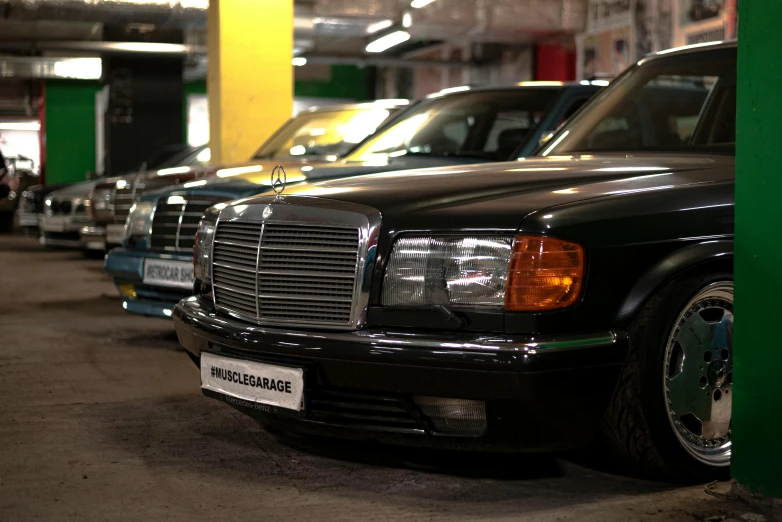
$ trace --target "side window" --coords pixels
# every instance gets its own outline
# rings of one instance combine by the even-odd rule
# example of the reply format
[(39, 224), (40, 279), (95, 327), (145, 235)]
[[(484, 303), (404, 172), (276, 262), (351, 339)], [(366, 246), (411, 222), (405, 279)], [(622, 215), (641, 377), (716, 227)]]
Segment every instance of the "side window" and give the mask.
[(682, 142), (688, 142), (692, 135), (696, 126), (699, 116), (685, 115), (683, 116), (670, 116), (668, 124), (677, 135)]
[(587, 137), (587, 142), (592, 150), (658, 148), (680, 148), (688, 143), (708, 94), (715, 84), (716, 77), (660, 75), (648, 83), (633, 96), (629, 97), (599, 124), (592, 131)]
[(523, 111), (506, 112), (498, 113), (488, 134), (484, 147), (484, 151), (489, 152), (499, 152), (510, 154), (524, 142), (531, 130), (539, 123), (543, 116), (543, 112)]
[(736, 86), (735, 79), (725, 79), (718, 83), (702, 118), (696, 130), (696, 134), (693, 139), (693, 143), (700, 145), (735, 145), (736, 127)]
[(444, 125), (443, 130), (443, 134), (449, 139), (461, 145), (465, 142), (469, 133), (469, 123), (465, 120), (457, 120)]
[(407, 142), (408, 149), (413, 152), (426, 153), (441, 155), (454, 154), (463, 148), (469, 136), (471, 129), (470, 118), (460, 115), (449, 115), (445, 114), (433, 119), (432, 124), (413, 129), (414, 135), (408, 135), (401, 138)]

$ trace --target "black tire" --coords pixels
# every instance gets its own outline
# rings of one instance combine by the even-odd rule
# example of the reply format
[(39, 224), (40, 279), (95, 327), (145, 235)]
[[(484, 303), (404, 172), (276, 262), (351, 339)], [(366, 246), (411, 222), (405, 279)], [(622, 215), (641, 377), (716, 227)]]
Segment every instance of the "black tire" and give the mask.
[(107, 252), (100, 250), (86, 249), (83, 251), (85, 258), (90, 259), (104, 259)]
[(663, 370), (666, 347), (675, 322), (689, 301), (702, 289), (715, 282), (734, 280), (731, 273), (716, 273), (686, 277), (669, 283), (648, 300), (628, 329), (630, 345), (625, 363), (601, 425), (601, 444), (618, 463), (633, 474), (664, 480), (680, 482), (703, 482), (729, 479), (729, 467), (710, 466), (699, 461), (686, 450), (675, 434), (666, 410), (663, 386)]

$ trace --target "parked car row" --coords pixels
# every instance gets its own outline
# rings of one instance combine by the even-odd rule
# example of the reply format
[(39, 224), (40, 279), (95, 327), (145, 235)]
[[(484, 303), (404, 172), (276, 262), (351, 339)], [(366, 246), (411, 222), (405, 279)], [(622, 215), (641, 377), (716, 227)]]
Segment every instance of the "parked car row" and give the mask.
[[(274, 150), (239, 165), (171, 168), (177, 172), (138, 175), (95, 186), (89, 203), (95, 226), (122, 226), (122, 245), (109, 251), (104, 263), (130, 313), (173, 318), (179, 340), (200, 370), (202, 392), (278, 429), (423, 446), (496, 451), (544, 451), (585, 447), (598, 441), (606, 453), (636, 473), (677, 480), (706, 480), (727, 476), (731, 453), (734, 165), (736, 117), (736, 44), (729, 42), (660, 52), (637, 62), (604, 89), (590, 82), (556, 84), (528, 82), (505, 88), (467, 88), (438, 93), (398, 111), (351, 148), (290, 141), (282, 128), (267, 144)], [(61, 199), (56, 192), (46, 197), (42, 229), (53, 223), (46, 214)]]

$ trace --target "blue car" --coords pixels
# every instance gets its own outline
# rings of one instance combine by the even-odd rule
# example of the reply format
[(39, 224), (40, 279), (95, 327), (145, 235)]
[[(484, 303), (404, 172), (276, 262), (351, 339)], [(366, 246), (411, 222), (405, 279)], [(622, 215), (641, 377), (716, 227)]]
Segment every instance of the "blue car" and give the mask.
[[(289, 191), (296, 183), (348, 177), (374, 173), (443, 166), (455, 166), (486, 162), (517, 160), (534, 152), (546, 137), (600, 89), (602, 83), (525, 82), (510, 87), (453, 89), (430, 96), (387, 123), (339, 162), (286, 167)], [(198, 223), (206, 208), (271, 191), (269, 164), (250, 164), (221, 169), (213, 179), (193, 181), (144, 195), (136, 202), (128, 218), (123, 246), (112, 250), (106, 259), (105, 267), (121, 294), (124, 308), (130, 313), (167, 318), (178, 301), (193, 294), (193, 249)]]

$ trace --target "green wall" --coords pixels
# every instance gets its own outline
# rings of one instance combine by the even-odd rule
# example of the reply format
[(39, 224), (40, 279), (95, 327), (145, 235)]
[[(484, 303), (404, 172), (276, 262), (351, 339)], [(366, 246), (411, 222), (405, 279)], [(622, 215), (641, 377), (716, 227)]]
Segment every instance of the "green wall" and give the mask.
[(87, 171), (94, 171), (96, 167), (95, 160), (96, 137), (95, 118), (95, 94), (102, 87), (96, 82), (66, 81), (48, 80), (45, 85), (46, 168), (46, 184), (67, 183), (85, 180)]
[(782, 99), (779, 95), (779, 87), (782, 83), (782, 41), (779, 37), (779, 26), (782, 21), (782, 1), (764, 2), (748, 0), (739, 2), (739, 36), (737, 130), (735, 281), (734, 388), (732, 427), (732, 475), (739, 484), (751, 492), (782, 498), (782, 453), (779, 449), (782, 430), (782, 383), (779, 378), (782, 367), (782, 349), (777, 322), (779, 318), (779, 297), (782, 293), (782, 241), (779, 236), (782, 225), (782, 174), (780, 170), (779, 143), (782, 138)]
[[(48, 80), (45, 85), (46, 121), (46, 183), (63, 183), (83, 181), (87, 171), (95, 170), (95, 146), (96, 141), (95, 118), (95, 94), (102, 87), (98, 82), (92, 82)], [(303, 97), (338, 98), (365, 100), (371, 97), (367, 90), (367, 70), (350, 65), (333, 65), (331, 69), (331, 81), (295, 81), (294, 95)], [(206, 94), (206, 81), (194, 81), (184, 83), (183, 94), (183, 144), (187, 139), (187, 99), (190, 94)]]
[(183, 134), (182, 143), (187, 143), (188, 135), (187, 137), (188, 129), (188, 99), (191, 94), (207, 94), (207, 84), (205, 80), (197, 80), (195, 81), (185, 82), (183, 86)]
[(372, 96), (367, 91), (367, 69), (351, 65), (331, 65), (331, 81), (296, 81), (294, 87), (294, 96), (304, 97), (337, 98), (353, 99), (357, 101), (367, 100)]

